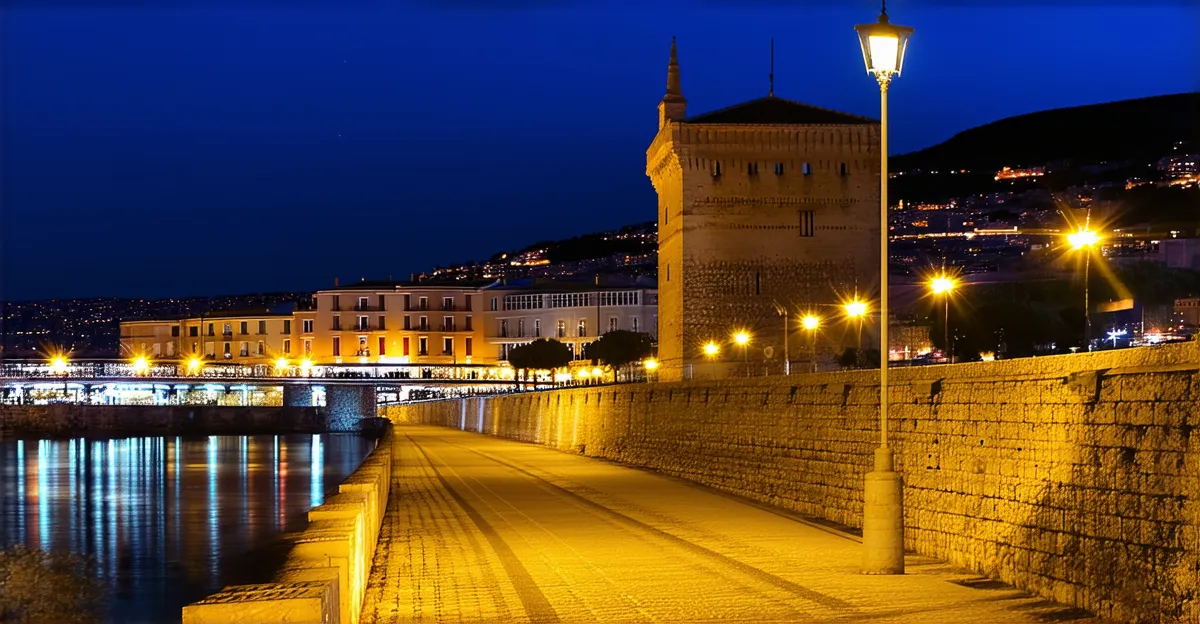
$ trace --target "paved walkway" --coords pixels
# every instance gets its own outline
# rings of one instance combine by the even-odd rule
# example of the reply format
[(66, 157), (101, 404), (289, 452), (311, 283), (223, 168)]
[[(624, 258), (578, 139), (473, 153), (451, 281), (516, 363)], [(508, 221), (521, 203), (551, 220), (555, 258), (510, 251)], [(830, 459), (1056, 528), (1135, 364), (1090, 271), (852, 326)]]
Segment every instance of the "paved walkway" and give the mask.
[(400, 427), (396, 429), (399, 463), (364, 606), (363, 622), (827, 622), (1001, 623), (1059, 621), (1088, 622), (1079, 613), (952, 569), (931, 559), (911, 556), (904, 576), (865, 576), (858, 573), (859, 542), (788, 515), (660, 475), (536, 446), (435, 427)]

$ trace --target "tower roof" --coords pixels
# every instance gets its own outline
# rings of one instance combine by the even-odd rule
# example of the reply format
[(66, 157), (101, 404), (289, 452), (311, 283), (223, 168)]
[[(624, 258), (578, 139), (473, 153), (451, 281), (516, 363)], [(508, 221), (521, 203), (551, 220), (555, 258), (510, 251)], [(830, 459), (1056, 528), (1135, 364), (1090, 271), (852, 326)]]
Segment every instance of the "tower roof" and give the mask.
[(710, 124), (813, 125), (818, 124), (844, 125), (851, 124), (878, 124), (878, 120), (810, 105), (772, 96), (768, 96), (684, 119), (683, 123)]
[(668, 102), (687, 103), (682, 94), (680, 72), (675, 37), (672, 38), (668, 70), (667, 88), (663, 101)]

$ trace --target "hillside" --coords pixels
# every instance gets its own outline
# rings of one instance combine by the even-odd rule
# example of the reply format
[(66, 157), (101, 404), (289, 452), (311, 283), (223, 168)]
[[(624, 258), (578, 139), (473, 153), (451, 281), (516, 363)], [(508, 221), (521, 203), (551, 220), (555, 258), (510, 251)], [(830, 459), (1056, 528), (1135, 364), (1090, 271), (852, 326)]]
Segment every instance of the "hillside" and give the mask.
[(893, 171), (960, 169), (982, 172), (994, 172), (1004, 166), (1032, 166), (1058, 160), (1082, 162), (1155, 158), (1167, 153), (1175, 141), (1200, 139), (1200, 93), (1184, 93), (1041, 111), (1012, 117), (960, 132), (944, 142), (922, 150), (892, 157), (890, 163)]

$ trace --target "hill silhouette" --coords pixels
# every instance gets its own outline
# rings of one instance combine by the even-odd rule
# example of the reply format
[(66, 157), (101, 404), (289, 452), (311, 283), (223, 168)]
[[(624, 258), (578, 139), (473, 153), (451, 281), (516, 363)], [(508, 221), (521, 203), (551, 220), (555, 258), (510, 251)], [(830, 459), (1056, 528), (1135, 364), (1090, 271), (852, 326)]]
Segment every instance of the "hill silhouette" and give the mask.
[(961, 132), (941, 143), (922, 150), (892, 157), (889, 162), (893, 171), (964, 169), (980, 173), (991, 173), (1005, 166), (1034, 166), (1062, 160), (1084, 163), (1097, 163), (1102, 161), (1156, 158), (1167, 155), (1175, 141), (1191, 141), (1193, 145), (1200, 144), (1200, 91), (1041, 111), (1007, 118)]

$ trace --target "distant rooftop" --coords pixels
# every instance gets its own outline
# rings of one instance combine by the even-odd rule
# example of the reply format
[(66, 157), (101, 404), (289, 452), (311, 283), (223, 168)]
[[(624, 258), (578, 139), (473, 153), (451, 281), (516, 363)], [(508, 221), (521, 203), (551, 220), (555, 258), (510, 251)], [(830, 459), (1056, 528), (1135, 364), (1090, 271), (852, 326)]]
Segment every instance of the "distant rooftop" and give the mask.
[(817, 125), (878, 124), (878, 120), (810, 105), (772, 96), (768, 96), (687, 118), (682, 121), (689, 124), (750, 124), (773, 125)]

